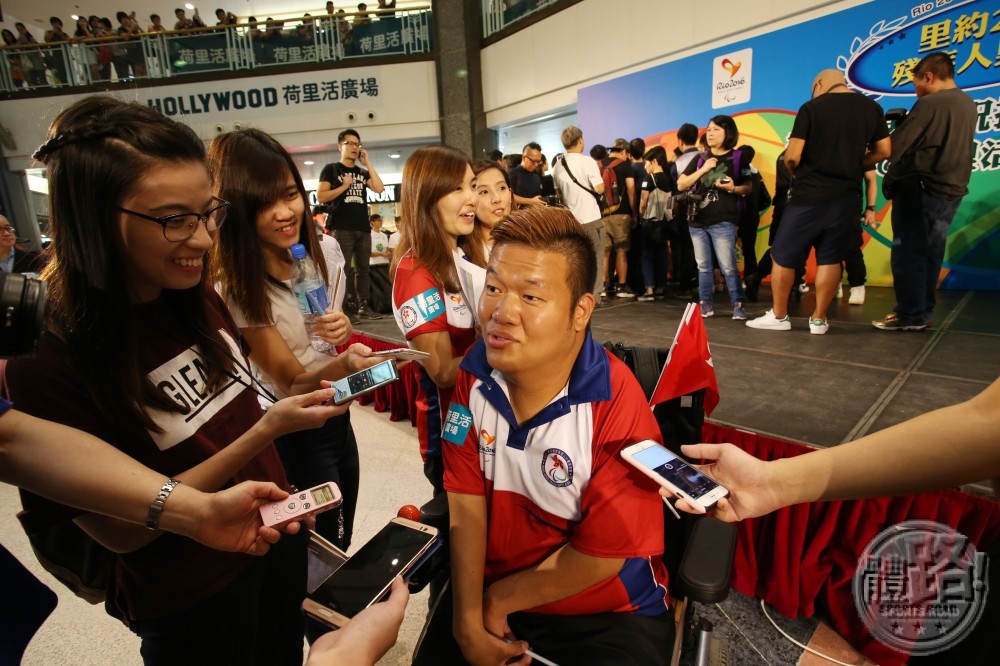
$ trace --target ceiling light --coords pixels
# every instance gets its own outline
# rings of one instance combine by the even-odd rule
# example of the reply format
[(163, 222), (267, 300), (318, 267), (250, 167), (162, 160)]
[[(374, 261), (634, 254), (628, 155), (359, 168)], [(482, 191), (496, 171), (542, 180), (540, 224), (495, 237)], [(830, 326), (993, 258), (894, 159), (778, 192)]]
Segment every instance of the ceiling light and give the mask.
[(193, 4), (189, 3), (188, 3), (184, 5), (187, 10), (192, 10), (195, 8)]
[(388, 156), (392, 159), (398, 159), (401, 157), (400, 154), (396, 153), (392, 154), (391, 154)]
[(304, 165), (309, 166), (314, 165), (315, 162), (311, 160), (307, 160), (303, 162)]

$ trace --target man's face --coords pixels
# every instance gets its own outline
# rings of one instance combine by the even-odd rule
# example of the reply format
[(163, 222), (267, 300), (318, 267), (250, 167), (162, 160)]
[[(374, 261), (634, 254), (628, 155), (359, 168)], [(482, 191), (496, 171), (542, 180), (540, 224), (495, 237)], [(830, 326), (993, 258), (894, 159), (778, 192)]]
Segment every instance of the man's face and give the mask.
[[(491, 366), (503, 373), (513, 385), (527, 386), (536, 378), (549, 377), (565, 365), (567, 350), (573, 349), (589, 320), (590, 310), (579, 303), (572, 303), (572, 294), (567, 279), (569, 264), (562, 254), (542, 251), (521, 244), (505, 244), (494, 249), (489, 260), (485, 288), (478, 306), (478, 312), (483, 328), (487, 357)], [(582, 296), (581, 303), (590, 297)]]
[(185, 18), (185, 11), (181, 9), (179, 9), (175, 11), (175, 15), (178, 20), (184, 20)]
[(542, 162), (540, 150), (534, 149), (528, 149), (524, 154), (522, 158), (522, 166), (526, 171), (535, 172)]
[(351, 134), (346, 134), (342, 140), (339, 147), (342, 155), (342, 159), (357, 160), (360, 153), (361, 143), (359, 137)]
[(371, 222), (372, 229), (377, 232), (380, 232), (384, 221), (380, 218), (374, 218)]

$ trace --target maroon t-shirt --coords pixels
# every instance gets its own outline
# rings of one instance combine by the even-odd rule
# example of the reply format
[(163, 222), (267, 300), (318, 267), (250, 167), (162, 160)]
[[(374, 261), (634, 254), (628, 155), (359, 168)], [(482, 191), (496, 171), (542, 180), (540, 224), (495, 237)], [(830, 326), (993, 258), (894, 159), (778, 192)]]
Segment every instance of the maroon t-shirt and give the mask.
[[(217, 293), (209, 290), (209, 324), (221, 333), (239, 364), (233, 369), (240, 380), (230, 379), (213, 391), (206, 386), (203, 363), (191, 340), (178, 323), (178, 313), (160, 300), (140, 305), (139, 366), (166, 395), (190, 407), (187, 413), (152, 410), (150, 414), (163, 431), (142, 437), (125, 437), (100, 416), (85, 386), (88, 378), (79, 376), (63, 359), (64, 351), (46, 339), (40, 342), (36, 356), (8, 361), (4, 379), (8, 395), (18, 410), (91, 433), (168, 478), (199, 464), (238, 438), (261, 418), (262, 413), (245, 368), (250, 367), (239, 344), (239, 332)], [(145, 547), (118, 557), (115, 584), (128, 618), (138, 620), (180, 612), (212, 596), (234, 580), (255, 559), (248, 555), (220, 552), (183, 537), (165, 533)], [(290, 488), (273, 444), (269, 445), (239, 470), (226, 486), (246, 480), (273, 481), (286, 490)], [(45, 506), (51, 511), (59, 506), (37, 496), (22, 491), (23, 506), (30, 510)], [(67, 515), (80, 515), (79, 511), (66, 508)]]

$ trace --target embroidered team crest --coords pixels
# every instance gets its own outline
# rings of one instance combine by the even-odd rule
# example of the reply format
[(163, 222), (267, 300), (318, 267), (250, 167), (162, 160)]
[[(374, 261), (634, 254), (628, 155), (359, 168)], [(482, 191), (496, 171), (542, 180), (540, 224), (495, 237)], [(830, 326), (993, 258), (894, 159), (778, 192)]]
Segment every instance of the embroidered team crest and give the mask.
[(564, 451), (554, 448), (550, 448), (544, 452), (542, 464), (542, 472), (546, 480), (555, 487), (565, 487), (572, 484), (573, 472), (573, 464), (570, 458)]
[(417, 322), (417, 314), (413, 307), (407, 306), (403, 306), (400, 311), (400, 315), (405, 329), (411, 329)]

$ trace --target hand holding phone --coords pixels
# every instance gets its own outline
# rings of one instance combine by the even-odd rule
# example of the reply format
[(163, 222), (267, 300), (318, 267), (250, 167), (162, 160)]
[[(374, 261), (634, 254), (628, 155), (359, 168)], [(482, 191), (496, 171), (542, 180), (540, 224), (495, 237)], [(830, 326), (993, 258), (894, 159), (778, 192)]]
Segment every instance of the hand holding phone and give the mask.
[(337, 507), (342, 503), (342, 496), (339, 488), (336, 483), (328, 482), (306, 490), (291, 494), (284, 500), (266, 503), (259, 508), (265, 526), (277, 529), (282, 527), (293, 521), (299, 521)]
[(718, 500), (728, 496), (729, 490), (698, 470), (692, 467), (661, 445), (651, 440), (645, 440), (622, 450), (621, 454), (624, 459), (689, 505), (696, 513), (704, 513), (714, 508)]
[(436, 528), (402, 518), (394, 518), (377, 534), (356, 552), (321, 585), (303, 601), (302, 608), (309, 615), (330, 626), (341, 627), (365, 609), (383, 599), (397, 576), (406, 577), (411, 574), (435, 544), (440, 545)]
[(343, 378), (332, 382), (331, 388), (335, 391), (332, 399), (333, 405), (342, 405), (359, 396), (370, 392), (399, 379), (399, 374), (394, 359), (389, 359)]

